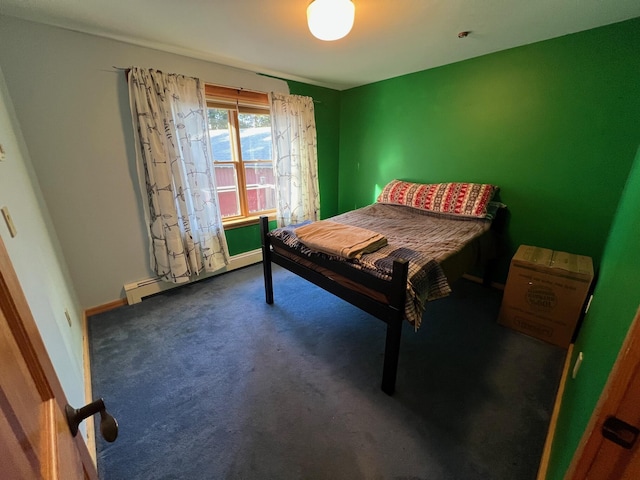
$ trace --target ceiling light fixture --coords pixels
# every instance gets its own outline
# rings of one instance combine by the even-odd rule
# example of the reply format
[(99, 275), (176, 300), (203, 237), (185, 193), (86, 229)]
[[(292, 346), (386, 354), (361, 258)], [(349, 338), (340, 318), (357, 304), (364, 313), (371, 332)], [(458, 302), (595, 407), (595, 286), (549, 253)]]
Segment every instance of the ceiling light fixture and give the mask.
[(354, 22), (355, 10), (355, 6), (351, 0), (313, 0), (307, 8), (307, 17), (309, 29), (316, 38), (326, 41), (332, 41), (345, 37), (351, 30)]

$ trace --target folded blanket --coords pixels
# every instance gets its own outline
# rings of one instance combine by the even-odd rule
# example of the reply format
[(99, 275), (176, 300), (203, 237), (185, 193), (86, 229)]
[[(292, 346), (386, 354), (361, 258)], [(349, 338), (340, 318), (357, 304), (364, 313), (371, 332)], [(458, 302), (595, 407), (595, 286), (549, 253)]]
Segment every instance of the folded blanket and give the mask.
[(363, 228), (322, 220), (295, 229), (295, 233), (299, 240), (309, 248), (326, 254), (338, 256), (350, 259), (359, 258), (362, 254), (374, 252), (387, 244), (387, 239), (383, 235)]

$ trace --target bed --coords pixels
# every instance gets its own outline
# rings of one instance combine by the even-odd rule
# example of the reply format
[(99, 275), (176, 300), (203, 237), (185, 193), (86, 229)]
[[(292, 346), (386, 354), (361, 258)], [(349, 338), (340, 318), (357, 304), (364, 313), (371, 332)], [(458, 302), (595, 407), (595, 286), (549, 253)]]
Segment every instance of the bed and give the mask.
[[(295, 225), (270, 230), (266, 215), (260, 219), (266, 303), (273, 304), (272, 263), (279, 265), (343, 299), (386, 323), (387, 327), (381, 389), (389, 395), (394, 394), (403, 322), (408, 321), (416, 330), (420, 327), (426, 303), (447, 296), (451, 291), (450, 285), (465, 273), (483, 266), (485, 284), (489, 281), (492, 260), (496, 257), (496, 217), (501, 216), (504, 206), (492, 200), (499, 188), (492, 185), (465, 183), (423, 184), (393, 180), (383, 190), (374, 204), (335, 216), (325, 221)], [(329, 226), (368, 232), (384, 240), (370, 249), (350, 250), (348, 255), (341, 254), (345, 249), (325, 249), (312, 243), (302, 233), (313, 227)]]

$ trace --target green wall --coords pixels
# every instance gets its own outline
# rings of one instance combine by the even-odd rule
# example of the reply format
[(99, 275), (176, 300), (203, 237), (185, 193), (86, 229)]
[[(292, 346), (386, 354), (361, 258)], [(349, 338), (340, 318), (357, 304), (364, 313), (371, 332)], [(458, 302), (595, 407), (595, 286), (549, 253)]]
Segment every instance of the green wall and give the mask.
[[(599, 275), (593, 301), (574, 348), (574, 356), (583, 351), (585, 360), (576, 379), (567, 381), (548, 472), (548, 480), (562, 479), (605, 383), (640, 300), (640, 254), (637, 247), (640, 224), (640, 54), (640, 18), (340, 92), (290, 81), (291, 93), (313, 96), (316, 102), (322, 218), (374, 202), (378, 191), (393, 178), (430, 182), (465, 181), (497, 183), (501, 188), (501, 200), (508, 204), (510, 213), (507, 238), (511, 252), (524, 243), (593, 256)], [(259, 229), (255, 226), (227, 232), (232, 254), (259, 246)], [(501, 274), (505, 280), (509, 258), (504, 258)]]
[(640, 149), (620, 202), (602, 259), (600, 274), (591, 306), (573, 350), (572, 366), (579, 352), (583, 352), (584, 359), (576, 379), (568, 379), (563, 399), (547, 479), (551, 480), (562, 479), (607, 379), (631, 323), (640, 305), (640, 252), (639, 248), (640, 213)]
[[(260, 248), (261, 244), (260, 229), (258, 224), (248, 226), (233, 228), (225, 230), (225, 234), (230, 255), (233, 256)], [(274, 229), (276, 225), (275, 222), (270, 222), (270, 227)]]
[[(321, 209), (322, 219), (338, 214), (338, 176), (340, 96), (340, 91), (289, 81), (290, 94), (310, 96), (314, 99), (314, 108), (316, 120), (318, 161)], [(234, 228), (225, 231), (230, 254), (234, 255), (260, 248), (260, 232), (258, 224), (245, 227)], [(271, 222), (271, 227), (275, 229), (275, 222)]]
[[(592, 256), (600, 275), (592, 304), (575, 346), (573, 362), (581, 350), (585, 359), (576, 380), (570, 379), (565, 391), (548, 473), (548, 480), (562, 479), (605, 383), (640, 301), (640, 254), (637, 247), (640, 228), (640, 153), (636, 155), (640, 139), (640, 18), (628, 21), (348, 90), (341, 95), (339, 186), (339, 211), (347, 211), (373, 202), (381, 188), (393, 178), (427, 182), (464, 181), (495, 183), (501, 187), (500, 199), (509, 206), (510, 215), (506, 239), (511, 253), (521, 244), (530, 244)], [(509, 255), (504, 257), (500, 273), (504, 282), (508, 269)]]
[[(340, 128), (339, 209), (345, 211), (373, 202), (380, 188), (394, 178), (425, 182), (464, 181), (493, 183), (501, 186), (501, 200), (509, 206), (510, 217), (507, 242), (510, 254), (523, 243), (592, 256), (598, 266), (619, 197), (630, 169), (640, 136), (640, 19), (629, 21), (505, 51), (352, 89), (342, 92)], [(505, 281), (508, 268), (508, 255), (502, 262), (498, 280)]]

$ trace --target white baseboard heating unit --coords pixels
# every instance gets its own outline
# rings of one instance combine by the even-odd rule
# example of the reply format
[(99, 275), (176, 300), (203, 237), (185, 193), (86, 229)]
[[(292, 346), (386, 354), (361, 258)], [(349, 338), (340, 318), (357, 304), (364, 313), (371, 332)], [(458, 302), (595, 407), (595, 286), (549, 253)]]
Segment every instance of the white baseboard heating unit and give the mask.
[(204, 279), (263, 261), (261, 248), (247, 252), (232, 256), (228, 265), (224, 268), (212, 273), (195, 276), (189, 282), (178, 284), (163, 281), (156, 277), (135, 282), (123, 285), (129, 305), (141, 302), (144, 297), (187, 284), (191, 282)]

